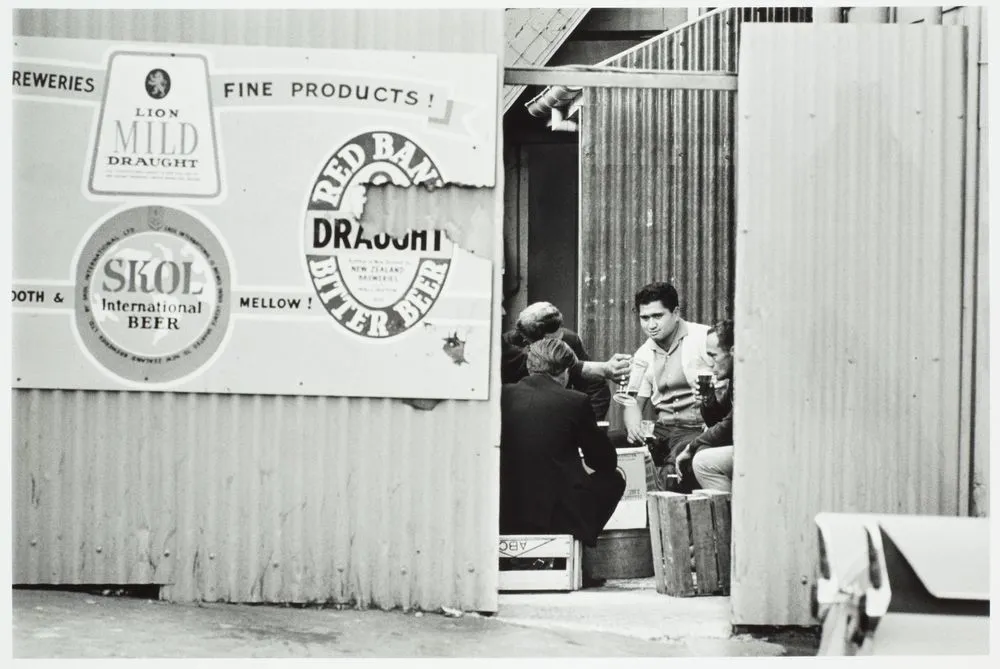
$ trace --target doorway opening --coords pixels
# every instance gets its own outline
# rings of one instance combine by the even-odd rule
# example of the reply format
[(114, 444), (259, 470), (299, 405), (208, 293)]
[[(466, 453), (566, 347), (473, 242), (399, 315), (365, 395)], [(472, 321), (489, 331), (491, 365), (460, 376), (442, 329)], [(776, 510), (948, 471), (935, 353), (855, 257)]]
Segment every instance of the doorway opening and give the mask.
[[(525, 77), (507, 82), (527, 85), (518, 92), (505, 89), (504, 138), (505, 183), (503, 307), (505, 332), (511, 331), (520, 312), (540, 300), (554, 304), (562, 314), (562, 327), (579, 335), (590, 360), (606, 360), (616, 353), (632, 354), (646, 341), (632, 303), (637, 289), (654, 281), (668, 282), (677, 288), (682, 319), (709, 327), (733, 315), (735, 284), (735, 179), (736, 73), (740, 27), (744, 22), (811, 22), (812, 10), (793, 8), (727, 8), (705, 11), (623, 9), (582, 11), (583, 16), (560, 16), (550, 12), (549, 21), (564, 21), (561, 31), (552, 31), (550, 50), (525, 50), (518, 62)], [(607, 578), (597, 591), (651, 593), (657, 590), (648, 520), (644, 507), (640, 521), (605, 531), (596, 551), (584, 551), (585, 572), (596, 565), (595, 579)], [(612, 404), (598, 419), (613, 433), (625, 429), (622, 407)], [(706, 499), (693, 513), (708, 514), (708, 532), (715, 532), (713, 501)], [(604, 75), (604, 80), (589, 85), (567, 75)], [(566, 75), (543, 69), (572, 64), (579, 66)], [(515, 46), (523, 32), (508, 34), (508, 47)], [(724, 592), (728, 593), (728, 560), (717, 571), (726, 571)], [(694, 544), (683, 560), (695, 564)], [(643, 481), (642, 507), (649, 482)], [(691, 521), (691, 509), (680, 510)]]

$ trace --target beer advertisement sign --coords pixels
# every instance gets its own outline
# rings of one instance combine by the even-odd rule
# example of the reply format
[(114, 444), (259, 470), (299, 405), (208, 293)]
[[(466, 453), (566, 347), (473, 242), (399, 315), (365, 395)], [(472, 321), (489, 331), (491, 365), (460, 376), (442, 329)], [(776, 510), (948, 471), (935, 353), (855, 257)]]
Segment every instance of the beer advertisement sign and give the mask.
[(439, 186), (443, 183), (439, 171), (427, 154), (410, 139), (394, 132), (368, 132), (353, 138), (334, 153), (312, 188), (304, 233), (309, 238), (306, 261), (317, 297), (331, 316), (349, 332), (364, 337), (380, 339), (396, 336), (407, 331), (423, 318), (436, 301), (447, 279), (455, 246), (442, 230), (415, 230), (394, 236), (384, 233), (366, 235), (362, 225), (337, 212), (359, 210), (362, 205), (358, 201), (374, 173), (385, 175), (397, 186)]
[[(465, 247), (454, 231), (473, 224), (495, 226), (492, 189), (495, 185), (498, 65), (493, 55), (416, 53), (165, 44), (15, 37), (13, 79), (14, 164), (13, 289), (14, 387), (455, 399), (487, 399), (494, 263), (480, 249)], [(400, 192), (393, 204), (374, 205), (390, 188)], [(416, 195), (433, 205), (420, 211), (406, 203)], [(452, 188), (481, 191), (456, 200), (447, 193)], [(475, 208), (453, 204), (480, 197)]]

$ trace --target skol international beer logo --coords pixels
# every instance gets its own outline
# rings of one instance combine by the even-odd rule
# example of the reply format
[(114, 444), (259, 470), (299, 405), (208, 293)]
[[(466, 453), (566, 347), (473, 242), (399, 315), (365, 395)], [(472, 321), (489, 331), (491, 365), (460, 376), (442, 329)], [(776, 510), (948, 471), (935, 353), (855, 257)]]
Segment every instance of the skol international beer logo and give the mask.
[(230, 273), (227, 258), (219, 241), (206, 225), (184, 211), (160, 206), (142, 206), (119, 212), (100, 225), (83, 246), (76, 268), (77, 295), (75, 321), (82, 342), (97, 362), (119, 377), (136, 382), (165, 383), (186, 377), (204, 366), (223, 342), (228, 325), (230, 302)]
[(440, 295), (450, 267), (454, 245), (441, 230), (412, 230), (396, 238), (385, 233), (370, 235), (358, 221), (365, 202), (366, 185), (389, 183), (399, 186), (442, 185), (442, 178), (430, 157), (411, 140), (395, 132), (370, 132), (356, 136), (333, 153), (312, 186), (304, 230), (306, 266), (309, 278), (322, 304), (333, 319), (351, 333), (367, 338), (384, 339), (406, 332), (424, 318)]

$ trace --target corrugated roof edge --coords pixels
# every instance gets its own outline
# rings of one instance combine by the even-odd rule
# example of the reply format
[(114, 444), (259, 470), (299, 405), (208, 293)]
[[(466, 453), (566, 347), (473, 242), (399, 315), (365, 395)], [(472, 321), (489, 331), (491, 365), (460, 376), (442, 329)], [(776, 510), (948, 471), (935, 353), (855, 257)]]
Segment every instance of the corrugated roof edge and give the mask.
[[(560, 36), (550, 44), (540, 55), (539, 62), (534, 65), (544, 65), (548, 60), (568, 38), (574, 31), (590, 10), (589, 8), (573, 9), (574, 13), (566, 24)], [(503, 109), (503, 113), (507, 112), (518, 98), (527, 86), (519, 85), (518, 86), (504, 87), (503, 96), (504, 105)]]
[[(553, 108), (563, 108), (572, 107), (582, 94), (583, 90), (579, 88), (554, 85), (546, 88), (524, 105), (531, 115), (537, 117), (547, 116)], [(598, 63), (592, 67), (607, 66), (619, 59), (635, 51), (643, 48), (670, 35), (684, 30), (706, 19), (733, 8), (729, 7), (719, 7), (675, 27), (614, 55)], [(567, 117), (572, 116), (578, 111), (578, 107), (573, 107)]]

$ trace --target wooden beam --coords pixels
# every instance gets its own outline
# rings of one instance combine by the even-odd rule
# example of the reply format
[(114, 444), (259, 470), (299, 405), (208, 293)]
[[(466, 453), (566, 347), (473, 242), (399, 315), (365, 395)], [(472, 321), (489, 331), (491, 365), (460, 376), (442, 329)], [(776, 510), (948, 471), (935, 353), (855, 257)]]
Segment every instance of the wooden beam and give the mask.
[(687, 12), (683, 7), (675, 8), (630, 8), (592, 9), (578, 29), (580, 33), (597, 32), (647, 32), (661, 33), (687, 21)]
[(558, 85), (570, 87), (613, 87), (628, 88), (737, 90), (737, 75), (725, 72), (678, 71), (660, 70), (584, 69), (570, 69), (535, 67), (507, 67), (504, 71), (504, 85), (534, 85), (547, 86)]

